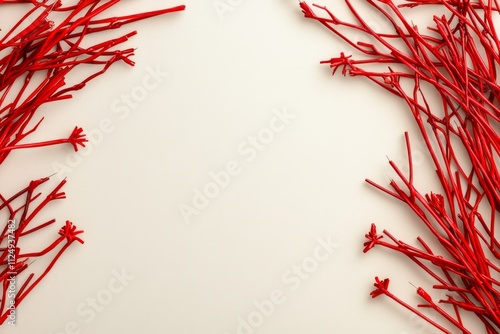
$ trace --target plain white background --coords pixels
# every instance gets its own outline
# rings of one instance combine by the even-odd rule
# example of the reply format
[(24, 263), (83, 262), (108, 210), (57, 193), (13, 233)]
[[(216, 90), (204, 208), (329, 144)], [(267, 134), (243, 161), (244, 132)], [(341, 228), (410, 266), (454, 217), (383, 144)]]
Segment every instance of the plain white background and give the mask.
[[(331, 69), (318, 63), (349, 49), (316, 22), (304, 19), (296, 0), (254, 1), (185, 1), (186, 11), (137, 23), (113, 32), (113, 36), (136, 29), (140, 33), (127, 42), (127, 47), (136, 47), (135, 68), (118, 64), (68, 101), (45, 107), (46, 122), (34, 138), (52, 139), (66, 136), (76, 124), (95, 138), (81, 154), (72, 154), (70, 146), (16, 152), (2, 166), (0, 177), (7, 190), (17, 189), (64, 166), (51, 185), (61, 177), (67, 177), (67, 199), (52, 205), (45, 215), (58, 218), (60, 225), (68, 218), (85, 231), (83, 246), (75, 244), (18, 310), (17, 328), (5, 327), (2, 332), (40, 334), (80, 333), (251, 334), (391, 333), (396, 334), (436, 333), (387, 298), (370, 299), (374, 276), (391, 277), (391, 289), (414, 305), (419, 302), (411, 283), (428, 287), (433, 283), (402, 257), (379, 248), (363, 255), (364, 236), (373, 221), (410, 243), (419, 235), (426, 236), (408, 209), (363, 182), (368, 177), (385, 185), (391, 174), (386, 155), (404, 167), (406, 160), (403, 133), (408, 130), (415, 139), (417, 182), (430, 189), (432, 170), (419, 142), (412, 120), (403, 103), (361, 78), (331, 76)], [(203, 191), (228, 164), (239, 170), (219, 192), (213, 189), (210, 197), (186, 220), (179, 208), (193, 207), (197, 191)], [(181, 2), (129, 0), (108, 11), (110, 16), (174, 6)], [(257, 315), (258, 306), (281, 292), (280, 303)], [(321, 252), (321, 261), (314, 257), (319, 245), (328, 240), (336, 244), (333, 253)], [(323, 1), (342, 15), (348, 15), (343, 2)], [(130, 279), (122, 286), (115, 281), (116, 272), (126, 272)], [(276, 120), (276, 113), (291, 115), (286, 124)], [(302, 276), (292, 271), (294, 265), (308, 268)], [(257, 149), (251, 149), (252, 138), (262, 135)], [(367, 16), (372, 25), (384, 26), (375, 16)], [(226, 4), (230, 10), (219, 12), (214, 5)], [(98, 311), (91, 311), (92, 299), (96, 299)], [(279, 131), (270, 130), (270, 123), (277, 124)], [(161, 73), (155, 81), (150, 72)]]

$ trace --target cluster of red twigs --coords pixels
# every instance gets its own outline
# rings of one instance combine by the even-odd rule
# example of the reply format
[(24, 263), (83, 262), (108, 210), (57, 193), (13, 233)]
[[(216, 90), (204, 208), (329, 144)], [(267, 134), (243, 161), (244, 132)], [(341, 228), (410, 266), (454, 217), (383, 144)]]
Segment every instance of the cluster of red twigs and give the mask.
[[(33, 181), (31, 181), (28, 186), (9, 198), (0, 195), (1, 202), (0, 209), (7, 210), (10, 218), (0, 234), (0, 242), (6, 246), (1, 251), (0, 260), (1, 265), (0, 280), (2, 284), (2, 292), (0, 304), (0, 323), (8, 321), (11, 325), (15, 324), (17, 307), (27, 295), (47, 274), (62, 254), (74, 241), (83, 242), (77, 235), (82, 233), (69, 220), (59, 231), (59, 236), (41, 251), (26, 252), (27, 245), (23, 242), (26, 237), (32, 233), (46, 228), (55, 223), (55, 218), (42, 223), (37, 222), (36, 216), (52, 201), (65, 198), (65, 193), (60, 191), (66, 181), (60, 182), (49, 194), (42, 198), (42, 194), (38, 189), (42, 184), (48, 181), (48, 177)], [(38, 276), (33, 273), (22, 276), (23, 272), (38, 258), (50, 253), (58, 247), (45, 269)]]
[[(118, 17), (102, 17), (110, 8), (118, 4), (120, 0), (76, 0), (64, 2), (57, 0), (0, 0), (0, 10), (9, 11), (9, 4), (24, 4), (26, 11), (16, 24), (7, 31), (3, 26), (0, 35), (0, 165), (13, 150), (70, 143), (75, 151), (87, 141), (81, 127), (75, 127), (68, 138), (26, 143), (32, 133), (39, 129), (43, 119), (38, 111), (43, 104), (71, 98), (71, 93), (81, 89), (91, 80), (102, 74), (113, 64), (121, 61), (129, 65), (134, 64), (131, 58), (134, 48), (120, 49), (116, 47), (137, 33), (132, 31), (98, 43), (89, 43), (87, 36), (121, 27), (126, 24), (155, 16), (182, 10), (184, 6)], [(26, 296), (46, 275), (61, 255), (74, 241), (83, 242), (77, 235), (82, 233), (68, 220), (48, 247), (36, 251), (25, 251), (30, 246), (24, 242), (31, 233), (45, 230), (55, 223), (55, 219), (39, 223), (37, 216), (52, 201), (64, 198), (64, 193), (60, 191), (65, 182), (61, 182), (43, 198), (38, 188), (50, 178), (31, 181), (27, 187), (11, 196), (0, 195), (0, 213), (3, 220), (0, 238), (0, 324), (14, 321), (17, 306)], [(49, 254), (54, 254), (43, 271), (38, 274), (26, 272), (35, 259)], [(68, 74), (81, 66), (85, 76), (73, 83), (68, 83)]]
[[(325, 7), (300, 3), (304, 16), (318, 21), (363, 55), (358, 60), (344, 54), (326, 61), (335, 71), (340, 68), (344, 75), (365, 77), (406, 102), (419, 129), (435, 168), (436, 176), (441, 186), (439, 190), (424, 194), (415, 187), (411, 148), (408, 134), (405, 136), (410, 169), (407, 176), (390, 160), (391, 165), (400, 180), (390, 182), (390, 187), (384, 187), (369, 180), (367, 182), (407, 205), (436, 239), (428, 243), (418, 236), (416, 247), (399, 240), (386, 230), (379, 235), (374, 224), (366, 235), (365, 252), (376, 246), (381, 246), (404, 254), (432, 278), (434, 291), (444, 291), (446, 298), (435, 300), (421, 287), (416, 292), (425, 302), (418, 307), (432, 309), (443, 321), (437, 321), (395, 296), (389, 289), (389, 279), (376, 279), (372, 297), (386, 295), (446, 333), (471, 333), (473, 325), (464, 319), (464, 314), (474, 314), (487, 333), (500, 333), (500, 248), (497, 225), (500, 208), (500, 176), (498, 167), (500, 148), (499, 131), (500, 109), (500, 86), (497, 81), (497, 73), (500, 63), (500, 43), (494, 24), (494, 15), (498, 15), (499, 5), (495, 0), (413, 0), (398, 2), (390, 0), (370, 0), (366, 1), (391, 28), (383, 32), (373, 30), (352, 3), (345, 0), (355, 22), (343, 21)], [(448, 14), (433, 17), (426, 29), (420, 29), (407, 18), (406, 8), (414, 8), (422, 5), (432, 5)], [(367, 37), (362, 41), (352, 41), (348, 34), (349, 29)]]

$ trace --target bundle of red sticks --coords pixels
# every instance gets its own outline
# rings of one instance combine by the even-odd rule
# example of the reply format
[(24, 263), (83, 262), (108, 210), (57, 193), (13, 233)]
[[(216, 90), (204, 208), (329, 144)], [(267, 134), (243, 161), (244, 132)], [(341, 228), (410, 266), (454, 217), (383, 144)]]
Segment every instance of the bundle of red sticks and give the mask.
[[(367, 182), (409, 207), (422, 227), (432, 232), (433, 241), (417, 237), (415, 245), (403, 242), (387, 231), (379, 234), (374, 223), (366, 235), (364, 253), (375, 247), (384, 247), (403, 254), (426, 273), (434, 291), (444, 291), (447, 297), (440, 300), (432, 299), (430, 289), (417, 288), (416, 292), (424, 302), (415, 308), (390, 292), (389, 280), (376, 277), (372, 297), (386, 295), (445, 333), (471, 333), (474, 325), (464, 320), (464, 314), (472, 314), (487, 333), (500, 333), (500, 244), (498, 238), (498, 214), (500, 210), (500, 174), (498, 169), (500, 142), (498, 133), (500, 116), (500, 88), (497, 77), (500, 61), (500, 41), (494, 24), (500, 8), (496, 0), (411, 0), (398, 2), (390, 0), (368, 0), (362, 3), (370, 7), (390, 28), (386, 31), (374, 31), (350, 0), (345, 3), (353, 16), (353, 21), (344, 21), (325, 7), (299, 3), (305, 17), (318, 21), (352, 47), (359, 59), (343, 53), (338, 57), (322, 62), (330, 65), (334, 72), (340, 68), (343, 75), (362, 76), (405, 101), (415, 120), (428, 154), (433, 163), (438, 189), (429, 193), (422, 193), (415, 185), (409, 134), (405, 136), (410, 171), (406, 176), (395, 163), (389, 161), (398, 178), (385, 187), (369, 180)], [(446, 12), (441, 16), (429, 17), (429, 26), (421, 28), (411, 22), (409, 16), (423, 5), (433, 5), (436, 12)], [(436, 321), (422, 312), (421, 308), (432, 309), (443, 321)], [(354, 31), (363, 36), (361, 41), (352, 41), (348, 31)], [(438, 103), (429, 103), (437, 97)]]
[[(2, 26), (0, 37), (0, 164), (15, 150), (62, 144), (70, 144), (76, 152), (87, 141), (81, 127), (75, 127), (67, 138), (37, 142), (29, 142), (31, 133), (43, 131), (43, 119), (40, 115), (39, 108), (47, 103), (70, 99), (71, 93), (81, 89), (91, 80), (104, 73), (113, 63), (122, 62), (132, 66), (133, 48), (119, 49), (121, 45), (137, 32), (121, 33), (118, 37), (89, 45), (87, 36), (119, 28), (129, 23), (155, 16), (183, 10), (185, 6), (180, 6), (154, 11), (122, 16), (105, 17), (112, 7), (118, 4), (120, 0), (84, 0), (67, 2), (43, 0), (0, 0), (0, 9), (8, 11), (11, 4), (21, 4), (25, 13), (9, 30)], [(79, 236), (81, 232), (69, 220), (59, 229), (53, 230), (54, 238), (47, 241), (45, 248), (32, 250), (29, 242), (24, 242), (30, 234), (51, 228), (57, 220), (40, 221), (38, 214), (52, 202), (66, 197), (61, 190), (66, 181), (62, 181), (45, 196), (40, 189), (48, 180), (49, 176), (30, 182), (15, 180), (28, 185), (11, 196), (0, 191), (0, 213), (2, 218), (0, 240), (0, 323), (15, 324), (17, 307), (48, 273), (60, 257), (74, 241), (84, 243)], [(81, 66), (86, 64), (86, 78), (77, 82), (68, 83), (68, 74)], [(36, 259), (44, 257), (45, 268), (40, 272), (32, 272), (30, 265)]]

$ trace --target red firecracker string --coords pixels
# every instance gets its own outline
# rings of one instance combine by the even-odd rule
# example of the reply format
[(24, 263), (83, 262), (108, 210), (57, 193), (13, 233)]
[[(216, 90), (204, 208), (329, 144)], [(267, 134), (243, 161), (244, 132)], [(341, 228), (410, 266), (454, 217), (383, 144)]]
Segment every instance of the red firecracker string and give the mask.
[[(8, 4), (25, 4), (26, 12), (14, 26), (7, 30), (3, 26), (0, 35), (0, 165), (13, 150), (64, 144), (70, 144), (75, 151), (85, 146), (86, 139), (82, 128), (76, 126), (67, 138), (35, 142), (26, 142), (29, 136), (41, 127), (44, 117), (37, 117), (37, 112), (43, 104), (72, 98), (71, 93), (81, 89), (91, 80), (104, 73), (113, 64), (121, 61), (129, 65), (135, 65), (131, 59), (134, 53), (134, 48), (121, 49), (117, 48), (137, 32), (129, 32), (112, 39), (88, 46), (86, 37), (100, 32), (119, 28), (126, 24), (164, 14), (184, 10), (184, 5), (165, 9), (124, 16), (103, 17), (106, 11), (118, 4), (120, 0), (76, 0), (65, 6), (62, 1), (34, 0), (0, 0), (0, 10), (9, 10)], [(46, 195), (38, 189), (50, 179), (46, 178), (31, 181), (27, 187), (10, 196), (6, 196), (0, 192), (0, 212), (6, 221), (0, 223), (0, 267), (0, 324), (7, 322), (12, 324), (17, 307), (48, 273), (66, 249), (74, 242), (83, 243), (79, 235), (83, 232), (67, 220), (53, 241), (41, 250), (26, 250), (31, 247), (26, 240), (30, 234), (48, 229), (56, 220), (41, 222), (37, 218), (38, 214), (54, 201), (65, 198), (65, 194), (61, 190), (66, 181), (62, 181)], [(94, 69), (81, 82), (67, 83), (67, 75), (81, 65), (93, 65)], [(44, 257), (52, 258), (41, 273), (28, 272), (31, 264), (37, 259)], [(57, 14), (58, 22), (51, 20), (52, 14)], [(15, 290), (11, 287), (15, 280)]]
[[(405, 135), (410, 170), (407, 176), (390, 160), (391, 165), (400, 180), (392, 180), (387, 188), (367, 179), (372, 185), (407, 205), (434, 237), (433, 248), (419, 236), (417, 247), (401, 241), (385, 230), (379, 235), (374, 223), (366, 237), (364, 253), (377, 245), (403, 254), (425, 272), (433, 281), (433, 289), (446, 292), (447, 298), (436, 301), (422, 288), (417, 288), (417, 294), (425, 302), (416, 308), (401, 300), (389, 291), (389, 278), (382, 280), (376, 277), (372, 297), (386, 295), (445, 333), (472, 333), (471, 324), (464, 320), (464, 313), (473, 314), (487, 333), (500, 333), (500, 248), (497, 216), (500, 210), (500, 174), (497, 166), (500, 154), (499, 122), (500, 118), (500, 86), (497, 80), (497, 73), (500, 63), (500, 44), (493, 17), (498, 14), (500, 6), (496, 0), (411, 0), (398, 2), (390, 0), (367, 0), (366, 4), (372, 7), (391, 26), (389, 31), (380, 32), (372, 29), (350, 0), (344, 0), (354, 18), (354, 22), (343, 21), (326, 7), (301, 2), (300, 6), (306, 17), (319, 22), (361, 54), (360, 60), (341, 53), (338, 57), (322, 62), (330, 65), (334, 73), (340, 69), (343, 75), (366, 77), (387, 91), (403, 99), (410, 109), (433, 163), (441, 189), (424, 195), (414, 186), (414, 172), (409, 135)], [(434, 5), (447, 14), (432, 17), (432, 25), (423, 30), (407, 19), (407, 8), (417, 8), (422, 5)], [(442, 321), (436, 322), (421, 312), (418, 308), (429, 308), (439, 315)], [(356, 42), (351, 40), (346, 32), (350, 30), (362, 34), (366, 39)], [(439, 96), (440, 106), (431, 105), (430, 96)], [(382, 71), (376, 64), (384, 64)]]

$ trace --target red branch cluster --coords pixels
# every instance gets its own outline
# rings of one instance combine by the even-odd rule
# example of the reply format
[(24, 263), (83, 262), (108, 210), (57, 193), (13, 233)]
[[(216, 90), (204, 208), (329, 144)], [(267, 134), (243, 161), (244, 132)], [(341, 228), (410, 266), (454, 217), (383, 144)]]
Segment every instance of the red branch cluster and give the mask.
[[(319, 22), (351, 46), (359, 57), (343, 54), (324, 62), (330, 65), (334, 72), (341, 69), (343, 75), (362, 76), (405, 101), (417, 125), (435, 169), (437, 179), (441, 186), (439, 190), (424, 195), (415, 187), (411, 148), (408, 133), (405, 137), (410, 169), (407, 176), (390, 160), (391, 165), (399, 178), (385, 187), (369, 180), (367, 182), (407, 205), (434, 237), (432, 244), (418, 237), (419, 246), (413, 246), (397, 239), (387, 231), (382, 232), (390, 241), (385, 241), (373, 225), (366, 235), (365, 252), (377, 245), (385, 247), (405, 255), (434, 280), (433, 289), (446, 292), (447, 298), (438, 302), (452, 306), (445, 311), (420, 287), (416, 293), (427, 302), (419, 306), (433, 309), (443, 318), (443, 325), (436, 323), (416, 309), (395, 297), (388, 289), (389, 280), (376, 280), (373, 298), (383, 293), (418, 315), (445, 333), (457, 332), (470, 333), (468, 326), (462, 319), (465, 312), (474, 314), (488, 333), (500, 333), (500, 264), (500, 247), (497, 228), (500, 205), (500, 174), (497, 166), (500, 154), (499, 122), (500, 118), (500, 86), (497, 81), (497, 73), (500, 62), (500, 42), (494, 24), (493, 15), (498, 15), (499, 4), (492, 0), (410, 0), (398, 5), (392, 0), (365, 1), (390, 27), (389, 31), (374, 31), (350, 1), (346, 0), (346, 4), (354, 18), (354, 22), (343, 21), (325, 7), (299, 3), (306, 17)], [(420, 29), (409, 19), (405, 8), (414, 8), (423, 5), (434, 5), (447, 14), (430, 18), (428, 29)], [(365, 37), (360, 41), (352, 41), (348, 31), (353, 31)], [(430, 101), (437, 97), (437, 106)]]
[[(0, 38), (0, 165), (13, 150), (63, 144), (70, 144), (76, 152), (87, 141), (83, 130), (76, 125), (67, 138), (35, 142), (24, 142), (31, 134), (40, 129), (43, 118), (39, 116), (39, 108), (46, 103), (69, 99), (72, 93), (85, 87), (88, 82), (104, 73), (113, 63), (122, 62), (133, 66), (134, 48), (118, 48), (137, 32), (123, 33), (112, 39), (107, 39), (97, 43), (88, 41), (88, 36), (115, 29), (136, 21), (185, 9), (181, 6), (136, 14), (110, 17), (104, 15), (120, 0), (77, 0), (63, 3), (59, 0), (0, 0), (0, 10), (9, 11), (9, 4), (22, 4), (26, 10), (17, 23), (9, 29), (2, 27)], [(29, 186), (10, 196), (0, 195), (0, 215), (6, 220), (0, 223), (1, 232), (0, 239), (0, 325), (12, 318), (13, 305), (17, 306), (26, 296), (46, 275), (64, 251), (75, 241), (83, 243), (79, 236), (81, 232), (68, 220), (53, 241), (42, 250), (27, 252), (30, 244), (26, 236), (34, 232), (45, 230), (55, 223), (55, 219), (40, 223), (36, 217), (50, 202), (66, 197), (60, 190), (66, 181), (61, 182), (43, 199), (38, 187), (50, 179), (44, 178), (29, 182)], [(51, 254), (52, 259), (41, 273), (26, 273), (35, 259)], [(68, 74), (84, 64), (86, 77), (75, 83), (68, 83)], [(11, 290), (14, 279), (17, 287), (16, 291)]]
[[(48, 181), (48, 177), (32, 181), (28, 186), (12, 196), (7, 198), (1, 195), (0, 211), (6, 211), (9, 218), (0, 235), (0, 243), (6, 246), (0, 248), (0, 281), (2, 285), (0, 307), (0, 324), (5, 322), (27, 295), (46, 275), (66, 249), (75, 241), (83, 244), (83, 240), (78, 237), (84, 231), (78, 231), (74, 225), (69, 221), (59, 230), (59, 236), (42, 250), (27, 252), (23, 250), (30, 247), (28, 242), (23, 242), (31, 233), (45, 229), (55, 223), (55, 218), (41, 223), (37, 222), (36, 216), (51, 202), (65, 198), (65, 193), (60, 191), (66, 181), (61, 182), (48, 194), (43, 198), (38, 189), (41, 185)], [(53, 252), (52, 258), (40, 274), (31, 273), (24, 276), (24, 281), (21, 280), (22, 275), (35, 260)]]

